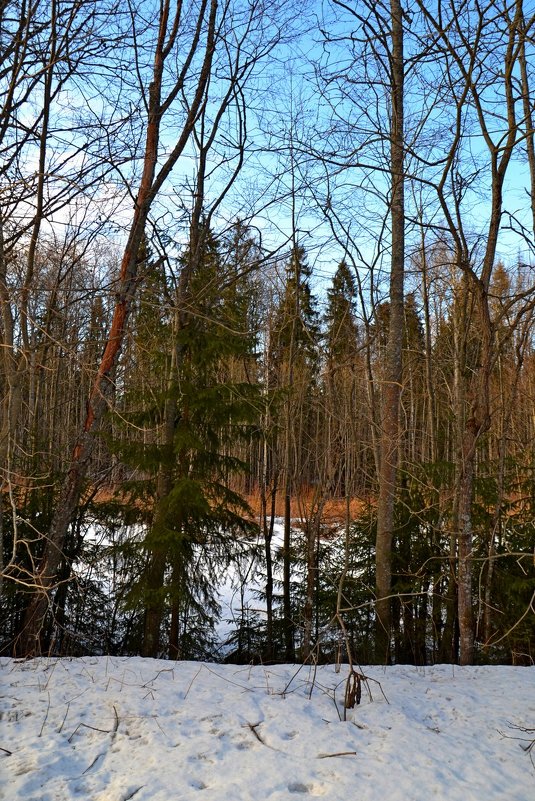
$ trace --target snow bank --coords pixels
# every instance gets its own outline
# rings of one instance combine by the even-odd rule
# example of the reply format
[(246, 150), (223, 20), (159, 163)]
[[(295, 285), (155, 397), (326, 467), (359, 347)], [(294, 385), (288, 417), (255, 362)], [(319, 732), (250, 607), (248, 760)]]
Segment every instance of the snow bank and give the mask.
[(370, 682), (371, 700), (364, 687), (361, 704), (348, 712), (347, 721), (340, 721), (347, 667), (336, 673), (333, 667), (243, 667), (124, 658), (84, 658), (29, 661), (0, 660), (1, 687), (0, 710), (0, 799), (32, 801), (129, 801), (279, 801), (318, 796), (333, 801), (531, 801), (535, 798), (535, 770), (519, 738), (527, 736), (514, 727), (535, 727), (535, 668), (503, 667), (365, 668), (365, 674), (381, 683)]

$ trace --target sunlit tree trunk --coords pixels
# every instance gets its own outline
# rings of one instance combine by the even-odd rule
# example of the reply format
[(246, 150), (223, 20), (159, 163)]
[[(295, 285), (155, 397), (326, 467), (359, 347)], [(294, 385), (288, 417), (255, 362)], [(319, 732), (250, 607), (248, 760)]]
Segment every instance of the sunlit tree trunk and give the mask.
[(399, 0), (392, 0), (390, 8), (392, 53), (391, 58), (391, 120), (390, 143), (391, 207), (390, 317), (382, 392), (382, 401), (379, 488), (377, 509), (376, 564), (376, 658), (378, 662), (388, 662), (390, 658), (391, 616), (391, 601), (390, 597), (392, 581), (391, 565), (399, 438), (399, 415), (402, 372), (402, 354), (404, 311), (405, 229), (404, 190), (404, 70), (402, 9)]

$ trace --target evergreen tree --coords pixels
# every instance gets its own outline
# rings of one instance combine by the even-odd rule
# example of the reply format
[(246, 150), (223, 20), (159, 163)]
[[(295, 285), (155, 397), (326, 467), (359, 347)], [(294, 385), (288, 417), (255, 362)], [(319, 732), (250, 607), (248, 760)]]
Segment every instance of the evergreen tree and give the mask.
[[(143, 653), (154, 656), (161, 652), (162, 623), (170, 616), (169, 652), (172, 657), (206, 656), (211, 643), (209, 634), (218, 612), (214, 586), (225, 565), (248, 550), (251, 530), (246, 503), (231, 487), (232, 477), (247, 467), (235, 454), (233, 447), (257, 416), (258, 389), (252, 382), (234, 380), (232, 361), (249, 357), (254, 350), (254, 336), (244, 328), (244, 306), (246, 295), (224, 271), (219, 246), (211, 231), (204, 227), (201, 232), (200, 247), (185, 293), (177, 298), (175, 333), (169, 344), (172, 350), (167, 388), (160, 401), (162, 432), (158, 443), (143, 450), (149, 457), (144, 466), (156, 483), (156, 502), (151, 523), (143, 543), (148, 565), (132, 594), (132, 603), (140, 598), (147, 609)], [(181, 260), (181, 270), (189, 269), (191, 254), (186, 251)]]
[(331, 286), (327, 289), (327, 307), (324, 319), (326, 348), (327, 356), (330, 368), (338, 367), (354, 363), (358, 353), (359, 333), (356, 318), (356, 291), (355, 280), (347, 263), (343, 260), (339, 265), (333, 277)]
[(317, 368), (318, 356), (319, 319), (314, 296), (311, 289), (312, 270), (307, 261), (304, 248), (296, 245), (292, 250), (284, 269), (285, 275), (280, 298), (276, 311), (273, 324), (273, 338), (272, 357), (279, 372), (279, 382), (287, 377), (289, 370), (299, 364), (313, 370)]
[(325, 421), (322, 429), (324, 434), (323, 448), (327, 465), (325, 478), (329, 483), (329, 490), (340, 497), (354, 493), (357, 471), (363, 471), (362, 449), (366, 439), (367, 420), (363, 401), (365, 396), (362, 384), (363, 363), (360, 351), (360, 334), (356, 317), (356, 288), (353, 276), (346, 262), (342, 261), (337, 268), (327, 292), (327, 305), (324, 317), (324, 333), (326, 355), (323, 392), (325, 398), (324, 409)]
[[(285, 266), (285, 276), (279, 303), (276, 309), (270, 334), (271, 350), (272, 385), (278, 387), (284, 394), (281, 418), (283, 429), (279, 438), (279, 460), (284, 478), (284, 542), (282, 551), (283, 573), (283, 605), (284, 653), (286, 660), (293, 661), (295, 652), (295, 630), (296, 610), (292, 609), (291, 584), (291, 553), (292, 549), (291, 508), (292, 497), (304, 493), (312, 483), (315, 472), (317, 421), (314, 399), (318, 388), (317, 382), (319, 363), (319, 321), (311, 286), (312, 271), (307, 262), (304, 248), (295, 245)], [(312, 539), (310, 539), (307, 560), (310, 577), (314, 560)], [(310, 622), (310, 591), (307, 617)], [(311, 526), (308, 533), (313, 536)]]

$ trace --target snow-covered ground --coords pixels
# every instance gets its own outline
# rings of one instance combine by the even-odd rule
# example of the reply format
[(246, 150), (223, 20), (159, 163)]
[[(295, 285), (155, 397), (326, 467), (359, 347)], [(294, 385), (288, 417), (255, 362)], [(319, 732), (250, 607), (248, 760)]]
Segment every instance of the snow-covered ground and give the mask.
[(372, 700), (364, 687), (361, 704), (347, 713), (347, 721), (341, 720), (347, 667), (298, 668), (290, 666), (250, 667), (123, 658), (0, 660), (0, 797), (9, 801), (69, 801), (76, 798), (91, 801), (279, 801), (315, 797), (336, 801), (529, 801), (535, 800), (535, 769), (519, 738), (529, 737), (514, 727), (535, 728), (535, 667), (416, 667), (366, 668), (362, 671), (373, 680), (369, 684)]

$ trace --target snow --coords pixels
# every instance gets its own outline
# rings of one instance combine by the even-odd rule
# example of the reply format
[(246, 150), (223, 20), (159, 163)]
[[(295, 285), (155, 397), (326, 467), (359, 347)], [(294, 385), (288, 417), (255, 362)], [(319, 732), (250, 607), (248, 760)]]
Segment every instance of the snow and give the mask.
[(373, 667), (360, 669), (372, 680), (363, 688), (361, 704), (348, 711), (344, 722), (342, 705), (348, 668), (342, 665), (339, 673), (333, 666), (239, 666), (129, 658), (91, 657), (74, 659), (44, 659), (21, 662), (0, 658), (0, 799), (32, 801), (129, 801), (280, 801), (319, 796), (331, 801), (533, 801), (535, 797), (535, 767), (521, 746), (528, 735), (517, 729), (535, 727), (535, 667)]

